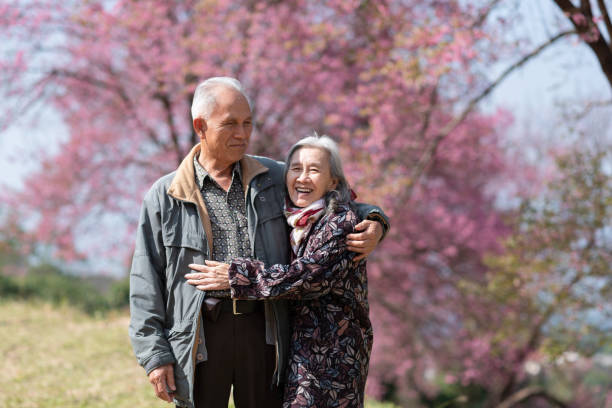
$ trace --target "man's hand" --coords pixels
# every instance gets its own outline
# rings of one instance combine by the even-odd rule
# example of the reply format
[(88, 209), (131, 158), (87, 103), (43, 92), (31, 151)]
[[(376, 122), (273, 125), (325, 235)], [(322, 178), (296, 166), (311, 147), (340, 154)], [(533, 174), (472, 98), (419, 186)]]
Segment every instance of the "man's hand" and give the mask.
[(188, 265), (192, 270), (197, 271), (184, 275), (190, 285), (196, 286), (197, 289), (202, 290), (222, 290), (230, 288), (229, 279), (229, 265), (227, 264), (214, 261), (206, 260), (205, 265), (193, 264)]
[(371, 220), (364, 220), (355, 226), (355, 231), (363, 231), (358, 233), (357, 232), (347, 235), (347, 249), (362, 255), (355, 256), (354, 261), (358, 261), (366, 257), (375, 249), (383, 235), (383, 228), (379, 222)]
[(173, 364), (169, 364), (158, 367), (149, 373), (149, 381), (153, 386), (157, 397), (169, 403), (173, 402), (173, 398), (169, 395), (176, 391), (173, 368)]

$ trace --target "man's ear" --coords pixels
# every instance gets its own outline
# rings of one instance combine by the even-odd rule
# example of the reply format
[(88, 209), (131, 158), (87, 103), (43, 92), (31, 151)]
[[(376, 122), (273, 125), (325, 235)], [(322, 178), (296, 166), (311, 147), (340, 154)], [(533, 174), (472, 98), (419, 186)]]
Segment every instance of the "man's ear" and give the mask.
[(207, 129), (206, 121), (201, 117), (200, 117), (193, 119), (193, 127), (196, 134), (202, 138)]

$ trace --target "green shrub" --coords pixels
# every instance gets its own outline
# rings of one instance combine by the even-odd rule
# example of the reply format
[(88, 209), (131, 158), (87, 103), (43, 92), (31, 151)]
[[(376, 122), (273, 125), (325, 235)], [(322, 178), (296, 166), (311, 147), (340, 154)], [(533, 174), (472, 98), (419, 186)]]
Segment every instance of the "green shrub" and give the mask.
[(121, 308), (125, 308), (129, 306), (129, 276), (113, 283), (110, 288), (108, 295), (108, 300), (110, 307), (114, 309)]
[(0, 297), (5, 298), (13, 298), (21, 296), (21, 289), (19, 285), (14, 278), (8, 276), (0, 275)]
[(21, 282), (21, 289), (22, 297), (42, 299), (57, 304), (71, 304), (90, 314), (98, 312), (103, 312), (109, 309), (109, 302), (97, 289), (92, 286), (84, 279), (79, 277), (66, 274), (52, 265), (44, 264), (31, 269)]
[(42, 264), (31, 268), (24, 277), (13, 277), (0, 274), (0, 299), (38, 299), (57, 304), (65, 304), (74, 306), (89, 314), (104, 313), (111, 309), (127, 308), (129, 304), (129, 277), (113, 282), (105, 293), (103, 288), (96, 287), (86, 278), (67, 274), (55, 266), (48, 264)]

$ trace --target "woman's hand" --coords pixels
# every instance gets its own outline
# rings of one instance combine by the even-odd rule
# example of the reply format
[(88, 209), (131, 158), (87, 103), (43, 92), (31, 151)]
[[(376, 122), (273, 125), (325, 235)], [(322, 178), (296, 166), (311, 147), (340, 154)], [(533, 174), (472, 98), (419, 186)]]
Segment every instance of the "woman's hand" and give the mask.
[(188, 284), (195, 286), (197, 289), (205, 291), (208, 290), (224, 290), (230, 288), (228, 271), (230, 265), (214, 261), (206, 260), (205, 265), (193, 264), (188, 265), (190, 269), (196, 271), (185, 275)]

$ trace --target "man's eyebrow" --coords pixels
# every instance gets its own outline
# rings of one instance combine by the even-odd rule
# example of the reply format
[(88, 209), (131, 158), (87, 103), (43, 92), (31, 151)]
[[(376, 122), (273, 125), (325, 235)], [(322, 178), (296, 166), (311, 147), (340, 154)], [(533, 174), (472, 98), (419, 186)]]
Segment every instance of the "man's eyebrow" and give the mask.
[[(238, 122), (238, 121), (235, 117), (231, 116), (221, 119), (221, 123)], [(245, 118), (244, 121), (251, 121), (252, 123), (252, 117), (248, 116), (250, 117)]]

